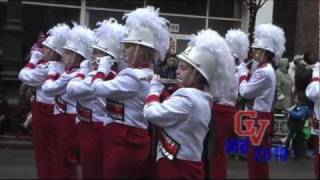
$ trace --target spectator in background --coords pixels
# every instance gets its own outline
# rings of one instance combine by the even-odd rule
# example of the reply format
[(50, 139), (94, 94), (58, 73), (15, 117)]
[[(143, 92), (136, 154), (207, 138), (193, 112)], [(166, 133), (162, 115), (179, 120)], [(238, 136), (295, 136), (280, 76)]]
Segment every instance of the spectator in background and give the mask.
[[(312, 78), (312, 68), (317, 61), (315, 57), (315, 52), (313, 51), (306, 51), (303, 56), (303, 59), (297, 60), (295, 64), (294, 86), (294, 95), (297, 99), (297, 104), (303, 104), (307, 105), (309, 109), (313, 110), (314, 103), (306, 96), (305, 92), (308, 85), (311, 82)], [(314, 137), (310, 138), (309, 139), (309, 143), (308, 145), (310, 149), (313, 149), (314, 144), (312, 140)], [(308, 121), (310, 125), (311, 120), (311, 116), (307, 121)]]
[(28, 62), (28, 61), (30, 58), (32, 53), (30, 52), (35, 51), (38, 51), (43, 52), (43, 47), (42, 43), (46, 38), (45, 34), (42, 32), (41, 31), (38, 35), (37, 39), (33, 45), (32, 46), (30, 50), (31, 51), (26, 53), (26, 55), (24, 61), (27, 62)]
[(5, 91), (2, 89), (0, 89), (0, 134), (3, 134), (4, 132), (7, 128), (9, 124), (8, 112), (9, 108), (8, 102), (5, 96)]
[(289, 151), (293, 152), (294, 158), (294, 160), (298, 160), (306, 157), (307, 144), (303, 130), (305, 122), (311, 117), (312, 113), (311, 109), (304, 103), (299, 103), (296, 95), (295, 97), (295, 104), (289, 111), (289, 119), (288, 123), (289, 131), (288, 137), (286, 142), (286, 146), (289, 150)]
[(35, 96), (35, 89), (23, 83), (22, 83), (20, 87), (18, 104), (18, 108), (22, 122), (19, 122), (19, 125), (20, 124), (26, 129), (28, 128), (32, 121), (32, 116), (30, 116), (31, 112), (31, 102), (34, 100)]
[(316, 63), (315, 55), (314, 51), (308, 51), (304, 53), (303, 59), (299, 60), (294, 64), (296, 64), (295, 68), (294, 85), (295, 83), (294, 92), (298, 99), (298, 103), (305, 103), (311, 110), (313, 107), (313, 102), (306, 97), (305, 92), (307, 86), (311, 80), (312, 76), (312, 65)]
[(168, 54), (166, 54), (165, 60), (161, 63), (159, 67), (157, 75), (158, 74), (159, 74), (161, 78), (176, 79), (177, 61), (176, 55)]
[(292, 100), (292, 92), (293, 82), (288, 74), (289, 64), (288, 58), (282, 58), (282, 59), (278, 64), (278, 69), (276, 70), (277, 84), (277, 99), (275, 107), (275, 110), (278, 112), (289, 109), (292, 105), (291, 98)]
[(303, 56), (302, 54), (298, 54), (294, 56), (293, 59), (289, 64), (290, 67), (289, 68), (288, 72), (290, 76), (290, 77), (292, 80), (294, 82), (296, 63), (301, 60), (303, 60)]
[(42, 43), (46, 38), (45, 34), (43, 32), (39, 32), (37, 40), (32, 46), (30, 52), (35, 50), (38, 51), (42, 52), (43, 47)]

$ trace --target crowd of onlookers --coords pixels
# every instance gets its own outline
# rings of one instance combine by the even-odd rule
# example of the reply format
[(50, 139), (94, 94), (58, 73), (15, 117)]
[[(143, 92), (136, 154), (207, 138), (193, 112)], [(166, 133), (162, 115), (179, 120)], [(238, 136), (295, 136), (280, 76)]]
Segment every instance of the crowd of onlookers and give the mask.
[(313, 104), (306, 96), (305, 91), (311, 79), (312, 75), (312, 65), (317, 62), (314, 51), (308, 51), (301, 55), (296, 55), (290, 63), (288, 59), (285, 59), (279, 63), (276, 71), (277, 79), (277, 93), (274, 110), (275, 113), (281, 113), (288, 114), (288, 126), (289, 132), (286, 141), (286, 146), (292, 154), (293, 158), (297, 160), (306, 157), (312, 158), (314, 156), (313, 152), (314, 140), (313, 141), (314, 136), (310, 134), (312, 116)]

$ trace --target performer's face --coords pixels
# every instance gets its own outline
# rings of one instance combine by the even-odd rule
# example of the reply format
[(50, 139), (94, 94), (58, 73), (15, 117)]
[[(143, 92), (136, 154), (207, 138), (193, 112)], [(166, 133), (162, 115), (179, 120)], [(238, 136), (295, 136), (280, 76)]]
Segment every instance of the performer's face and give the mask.
[(179, 85), (183, 87), (189, 87), (193, 84), (195, 71), (194, 70), (194, 69), (190, 64), (185, 61), (181, 60), (179, 60), (178, 67), (176, 72)]
[(126, 62), (128, 65), (129, 66), (134, 66), (136, 62), (137, 57), (139, 48), (139, 45), (134, 44), (130, 43), (126, 43), (125, 46), (124, 51)]
[(257, 48), (253, 48), (252, 52), (253, 54), (253, 59), (258, 62), (261, 62), (263, 59), (265, 55), (265, 50), (263, 49)]
[(61, 60), (61, 56), (56, 52), (50, 48), (49, 48), (45, 46), (44, 47), (43, 57), (45, 60), (52, 61), (59, 61)]
[(74, 52), (69, 50), (65, 50), (63, 56), (62, 61), (63, 59), (63, 61), (66, 65), (68, 67), (76, 67), (80, 66), (81, 60), (81, 56), (78, 54)]
[(97, 69), (98, 67), (99, 62), (100, 58), (105, 56), (108, 55), (104, 52), (98, 49), (94, 48), (93, 49), (93, 50), (91, 62), (93, 66), (94, 69)]

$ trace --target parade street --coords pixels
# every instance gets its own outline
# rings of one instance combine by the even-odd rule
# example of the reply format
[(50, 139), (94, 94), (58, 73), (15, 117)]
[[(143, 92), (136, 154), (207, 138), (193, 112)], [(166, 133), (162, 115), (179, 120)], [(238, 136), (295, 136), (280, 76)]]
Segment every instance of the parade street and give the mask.
[[(0, 149), (0, 179), (6, 179), (11, 178), (15, 179), (19, 178), (28, 179), (36, 179), (36, 171), (34, 163), (34, 159), (33, 150)], [(287, 162), (271, 162), (271, 179), (314, 179), (314, 175), (313, 170), (314, 160), (308, 160), (306, 159), (295, 162), (291, 160)], [(239, 178), (247, 178), (247, 162), (243, 160), (231, 160), (229, 164), (229, 170), (228, 178), (238, 179)]]

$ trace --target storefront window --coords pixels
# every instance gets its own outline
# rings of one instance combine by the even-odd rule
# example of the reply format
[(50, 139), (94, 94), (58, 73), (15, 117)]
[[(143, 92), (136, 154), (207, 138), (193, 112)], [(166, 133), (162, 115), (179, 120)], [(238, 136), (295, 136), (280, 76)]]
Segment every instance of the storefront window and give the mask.
[(29, 52), (30, 48), (36, 39), (40, 31), (46, 33), (50, 28), (58, 23), (64, 22), (68, 24), (72, 27), (72, 21), (79, 23), (80, 9), (67, 8), (51, 7), (45, 6), (23, 5), (23, 23), (24, 35), (23, 33), (24, 41), (24, 52), (27, 53)]
[(176, 50), (176, 54), (179, 54), (185, 50), (190, 40), (178, 39), (177, 41)]
[(210, 0), (210, 13), (209, 13), (211, 17), (219, 17), (236, 18), (241, 18), (241, 14), (242, 4), (241, 0)]
[(89, 19), (90, 19), (89, 23), (89, 27), (91, 28), (95, 28), (98, 21), (103, 21), (104, 19), (115, 18), (119, 23), (124, 24), (124, 20), (122, 18), (124, 14), (123, 12), (115, 12), (105, 11), (93, 10), (89, 10)]
[(142, 0), (88, 0), (86, 1), (87, 5), (87, 6), (103, 8), (121, 9), (129, 10), (133, 10), (137, 8), (138, 7), (143, 7), (144, 3), (144, 1)]
[[(4, 27), (6, 19), (6, 13), (7, 3), (1, 2), (0, 3), (0, 27)], [(0, 38), (0, 61), (2, 56), (3, 50), (3, 44), (4, 38)], [(3, 37), (4, 31), (3, 33), (3, 28), (0, 28), (0, 37)]]
[(164, 13), (170, 13), (183, 14), (196, 15), (200, 15), (205, 16), (206, 14), (206, 0), (194, 1), (196, 0), (161, 0), (163, 1), (155, 0), (147, 0), (147, 4), (150, 5), (151, 5), (161, 9), (159, 10)]
[(237, 29), (237, 28), (241, 28), (241, 22), (239, 21), (230, 21), (214, 20), (209, 20), (208, 27), (214, 30), (215, 30), (221, 34), (221, 36), (224, 36), (227, 31), (232, 28)]
[(175, 31), (171, 33), (182, 34), (188, 34), (188, 35), (196, 32), (204, 28), (205, 26), (205, 19), (203, 18), (189, 18), (185, 17), (167, 16), (161, 16), (164, 17), (176, 26)]

